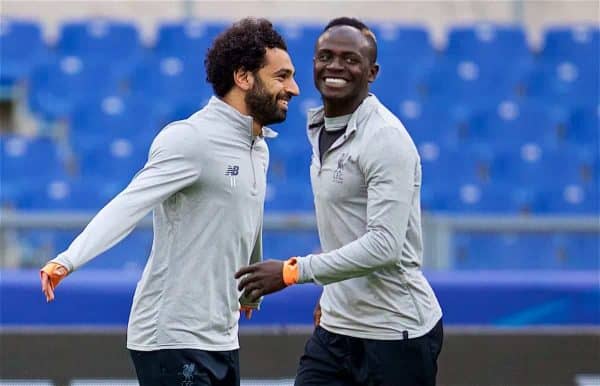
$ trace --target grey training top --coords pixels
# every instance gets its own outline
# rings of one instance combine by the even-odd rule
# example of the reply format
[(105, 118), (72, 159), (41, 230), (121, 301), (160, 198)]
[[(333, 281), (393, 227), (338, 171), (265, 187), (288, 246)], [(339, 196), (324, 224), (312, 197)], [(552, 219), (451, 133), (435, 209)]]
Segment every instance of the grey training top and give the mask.
[[(187, 119), (169, 124), (156, 137), (151, 147), (146, 165), (135, 176), (128, 187), (102, 209), (70, 246), (53, 261), (65, 265), (71, 272), (118, 242), (134, 229), (137, 222), (153, 209), (154, 240), (151, 253), (135, 292), (128, 327), (127, 348), (145, 351), (163, 349), (186, 348), (216, 351), (238, 349), (239, 292), (233, 274), (242, 267), (262, 259), (261, 231), (268, 164), (268, 149), (263, 137), (252, 137), (252, 118), (244, 115), (214, 96), (204, 108)], [(264, 127), (263, 134), (269, 136), (274, 133)]]
[(321, 164), (318, 143), (319, 133), (323, 128), (324, 114), (323, 107), (309, 111), (308, 135), (313, 149), (311, 176), (319, 235), (324, 253), (299, 257), (299, 282), (312, 282), (325, 285), (320, 303), (322, 309), (321, 326), (331, 332), (360, 338), (390, 340), (419, 337), (427, 333), (441, 318), (442, 312), (434, 293), (421, 271), (423, 249), (422, 245), (420, 205), (421, 170), (420, 159), (414, 144), (401, 122), (371, 94), (362, 103), (352, 115), (344, 134), (336, 140), (325, 154)]

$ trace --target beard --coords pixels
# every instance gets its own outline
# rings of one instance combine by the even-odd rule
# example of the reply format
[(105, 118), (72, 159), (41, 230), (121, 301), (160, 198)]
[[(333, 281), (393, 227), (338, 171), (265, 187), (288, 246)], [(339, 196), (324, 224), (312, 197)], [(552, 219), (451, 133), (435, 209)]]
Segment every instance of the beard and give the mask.
[(250, 115), (259, 123), (264, 126), (266, 125), (283, 122), (286, 119), (287, 111), (279, 107), (278, 102), (281, 99), (288, 100), (290, 99), (288, 94), (284, 92), (279, 93), (276, 95), (270, 94), (258, 76), (255, 76), (256, 81), (250, 91), (245, 96), (245, 102), (249, 109)]

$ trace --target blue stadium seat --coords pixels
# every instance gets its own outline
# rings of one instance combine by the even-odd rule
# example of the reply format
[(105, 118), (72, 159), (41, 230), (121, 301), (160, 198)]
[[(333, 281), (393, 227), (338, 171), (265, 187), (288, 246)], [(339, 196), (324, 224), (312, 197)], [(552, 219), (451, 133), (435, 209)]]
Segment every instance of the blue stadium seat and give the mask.
[(553, 266), (555, 257), (550, 236), (543, 234), (525, 234), (501, 232), (502, 233), (460, 233), (455, 236), (452, 251), (454, 263), (454, 268), (464, 270), (501, 270), (506, 269), (510, 270), (523, 269), (546, 269)]
[(562, 183), (550, 188), (545, 198), (545, 206), (548, 212), (560, 214), (572, 214), (577, 215), (584, 214), (597, 216), (600, 209), (600, 199), (598, 191), (598, 186), (594, 185), (589, 186), (585, 186), (576, 182), (571, 183)]
[(536, 98), (544, 103), (548, 103), (560, 105), (568, 107), (579, 106), (597, 106), (600, 102), (600, 80), (598, 67), (592, 68), (585, 68), (575, 62), (567, 61), (555, 63), (541, 63), (528, 74), (524, 78), (523, 85), (526, 96)]
[(408, 67), (427, 67), (431, 65), (435, 55), (435, 51), (432, 45), (428, 30), (424, 26), (418, 25), (399, 24), (386, 22), (377, 24), (372, 27), (377, 39), (378, 47), (378, 60), (383, 66), (388, 65), (393, 66), (402, 65), (403, 68)]
[(518, 102), (514, 100), (506, 100), (488, 109), (481, 111), (470, 120), (467, 140), (477, 142), (484, 142), (492, 144), (498, 149), (518, 147), (529, 143), (541, 146), (553, 146), (557, 143), (561, 128), (567, 120), (567, 113), (564, 109), (530, 101)]
[(554, 236), (552, 242), (555, 253), (555, 266), (559, 269), (598, 270), (600, 267), (600, 261), (598, 257), (600, 256), (600, 245), (597, 234), (591, 233), (586, 233), (578, 234), (572, 233), (570, 234), (559, 234)]
[(115, 94), (118, 90), (118, 83), (113, 73), (97, 63), (86, 61), (81, 57), (73, 56), (65, 56), (55, 59), (50, 63), (39, 68), (32, 75), (28, 98), (31, 110), (44, 120), (51, 121), (68, 118), (78, 106), (94, 99), (99, 99), (103, 96)]
[(598, 164), (597, 151), (595, 153), (590, 148), (574, 146), (562, 146), (553, 150), (534, 144), (526, 144), (520, 147), (499, 153), (492, 166), (491, 175), (493, 181), (516, 184), (522, 187), (547, 191), (561, 184), (575, 183), (581, 185), (585, 188), (592, 188), (596, 181)]
[(42, 181), (37, 181), (26, 189), (20, 198), (17, 205), (19, 209), (26, 211), (58, 211), (81, 210), (97, 210), (109, 200), (103, 194), (108, 187), (93, 183), (90, 179), (83, 180), (65, 177)]
[(516, 190), (510, 185), (499, 183), (489, 183), (485, 184), (478, 181), (466, 181), (459, 183), (451, 182), (447, 182), (447, 186), (438, 190), (438, 193), (444, 197), (443, 210), (456, 213), (483, 214), (496, 214), (507, 213), (514, 214), (525, 213), (530, 209), (526, 206), (531, 204), (530, 200), (525, 200), (521, 192)]
[(85, 152), (96, 147), (110, 139), (122, 138), (134, 141), (138, 144), (148, 147), (157, 133), (166, 123), (166, 117), (162, 117), (153, 109), (153, 105), (145, 99), (112, 95), (93, 101), (77, 109), (74, 113), (70, 123), (70, 136), (71, 144), (77, 152)]
[(300, 181), (283, 181), (271, 180), (268, 183), (265, 201), (265, 212), (297, 212), (314, 211), (313, 196), (309, 181), (308, 180)]
[(202, 64), (205, 58), (206, 53), (216, 36), (231, 24), (228, 22), (207, 22), (193, 19), (183, 20), (163, 23), (158, 27), (157, 38), (154, 50), (155, 54), (159, 57), (177, 57), (186, 62), (199, 64), (198, 71), (202, 71), (201, 78), (204, 79), (204, 68)]
[(473, 58), (466, 58), (456, 59), (449, 57), (444, 57), (437, 62), (434, 68), (425, 81), (427, 94), (433, 103), (445, 105), (456, 104), (464, 104), (476, 108), (484, 107), (495, 104), (499, 101), (514, 98), (517, 94), (519, 82), (528, 67), (515, 66), (506, 68), (493, 66)]
[(121, 78), (127, 76), (133, 69), (137, 62), (141, 60), (144, 52), (136, 26), (132, 23), (102, 18), (71, 21), (62, 24), (59, 39), (57, 45), (57, 51), (63, 56), (78, 56), (87, 61), (101, 64), (104, 68), (109, 69)]
[(0, 69), (0, 86), (5, 87), (9, 87), (14, 86), (15, 82), (27, 79), (35, 68), (47, 59), (48, 53), (42, 35), (41, 28), (36, 22), (3, 17), (0, 21), (0, 60), (1, 64)]
[(144, 98), (154, 104), (159, 114), (167, 114), (173, 111), (173, 107), (182, 104), (187, 106), (192, 101), (200, 105), (208, 100), (212, 94), (212, 90), (206, 81), (202, 62), (187, 61), (183, 56), (155, 56), (148, 59), (137, 68), (131, 79), (131, 92), (135, 97)]
[(568, 123), (565, 138), (568, 142), (576, 144), (594, 144), (598, 145), (600, 140), (600, 104), (595, 106), (581, 108), (574, 111), (571, 116)]
[(528, 46), (524, 28), (517, 25), (498, 25), (484, 23), (472, 26), (467, 26), (453, 27), (449, 30), (446, 54), (450, 57), (461, 59), (464, 58), (471, 58), (479, 62), (483, 62), (489, 65), (498, 65), (507, 66), (506, 58), (510, 58), (510, 62), (514, 63), (531, 60), (531, 54)]
[(99, 143), (93, 148), (89, 148), (84, 152), (80, 152), (76, 154), (78, 160), (80, 165), (81, 176), (104, 177), (105, 180), (107, 176), (112, 180), (120, 183), (130, 181), (133, 177), (144, 165), (148, 157), (149, 147), (149, 143), (141, 143), (132, 139), (120, 137), (108, 138), (104, 141)]
[(545, 32), (543, 48), (541, 52), (542, 59), (547, 62), (557, 63), (566, 61), (573, 62), (580, 66), (592, 69), (598, 70), (600, 46), (600, 28), (596, 25), (580, 25), (578, 26), (557, 26), (548, 28)]
[(263, 255), (265, 259), (276, 259), (285, 260), (293, 256), (301, 256), (313, 253), (318, 253), (321, 251), (319, 238), (316, 231), (275, 231), (270, 230), (263, 232)]
[(28, 137), (17, 135), (4, 135), (0, 137), (2, 168), (2, 180), (33, 179), (41, 178), (47, 175), (59, 175), (62, 171), (61, 152), (59, 147), (52, 139), (45, 137)]

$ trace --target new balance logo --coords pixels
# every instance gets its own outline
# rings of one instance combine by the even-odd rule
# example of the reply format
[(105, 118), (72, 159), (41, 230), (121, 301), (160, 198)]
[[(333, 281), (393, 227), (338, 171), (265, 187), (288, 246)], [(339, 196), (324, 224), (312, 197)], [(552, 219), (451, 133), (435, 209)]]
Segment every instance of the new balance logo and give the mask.
[(228, 165), (227, 169), (226, 170), (225, 175), (230, 177), (230, 184), (231, 188), (235, 188), (236, 186), (236, 177), (239, 173), (239, 166), (237, 165)]
[(226, 170), (225, 175), (230, 176), (237, 176), (239, 173), (239, 166), (237, 165), (229, 165)]

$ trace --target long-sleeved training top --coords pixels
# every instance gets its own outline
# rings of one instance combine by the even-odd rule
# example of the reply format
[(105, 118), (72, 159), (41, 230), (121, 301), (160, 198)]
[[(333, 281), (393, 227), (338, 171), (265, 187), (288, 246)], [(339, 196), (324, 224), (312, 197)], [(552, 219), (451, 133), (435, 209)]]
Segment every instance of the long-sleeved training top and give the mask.
[[(261, 235), (267, 170), (269, 158), (267, 145), (262, 137), (252, 137), (252, 117), (244, 115), (214, 96), (205, 107), (187, 119), (169, 124), (154, 138), (146, 165), (135, 176), (128, 186), (100, 211), (66, 251), (58, 255), (54, 261), (73, 271), (123, 239), (148, 212), (153, 210), (154, 239), (151, 253), (135, 292), (128, 327), (127, 348), (144, 351), (179, 348), (197, 349), (213, 351), (238, 349), (239, 292), (233, 274), (242, 267), (262, 259)], [(275, 132), (263, 127), (263, 136), (274, 136)]]
[(324, 253), (299, 257), (299, 283), (312, 282), (325, 285), (320, 302), (322, 311), (321, 326), (330, 332), (367, 339), (393, 340), (418, 337), (428, 333), (441, 318), (442, 312), (432, 289), (422, 273), (422, 247), (420, 201), (421, 173), (420, 158), (413, 142), (401, 122), (372, 95), (369, 95), (351, 116), (344, 134), (335, 141), (320, 161), (319, 137), (324, 125), (324, 112), (322, 107), (309, 111), (308, 137), (312, 145), (311, 177), (319, 236)]

